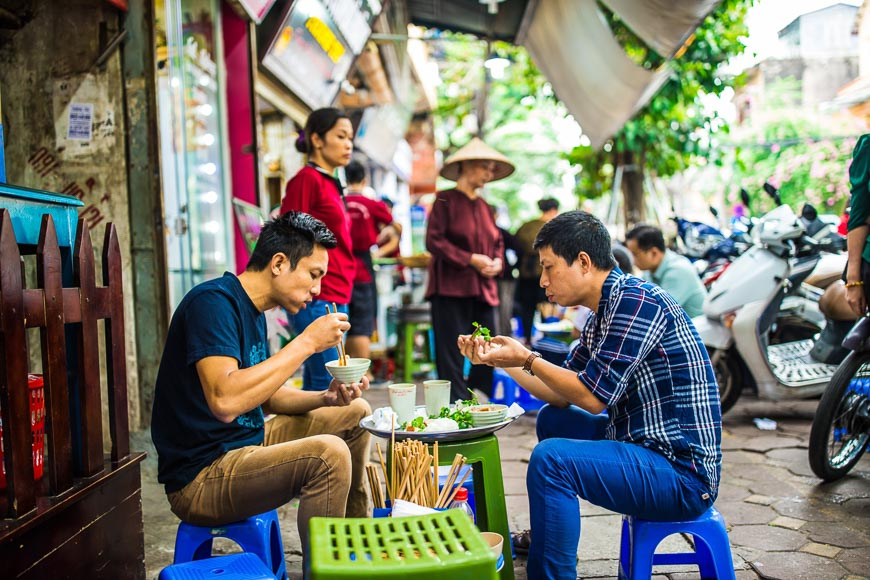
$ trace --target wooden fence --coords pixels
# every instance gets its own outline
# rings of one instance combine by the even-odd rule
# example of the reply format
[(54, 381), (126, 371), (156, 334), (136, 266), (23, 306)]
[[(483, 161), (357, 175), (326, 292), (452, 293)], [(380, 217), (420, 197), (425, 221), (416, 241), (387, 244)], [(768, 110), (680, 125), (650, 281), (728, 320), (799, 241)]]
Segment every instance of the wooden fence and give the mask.
[[(0, 505), (0, 577), (27, 577), (144, 578), (144, 551), (139, 464), (144, 455), (130, 453), (120, 248), (114, 225), (107, 224), (102, 259), (103, 286), (96, 285), (94, 256), (88, 225), (79, 218), (73, 257), (72, 287), (63, 287), (63, 263), (52, 216), (43, 214), (36, 256), (37, 288), (26, 288), (24, 265), (8, 211), (0, 208), (0, 412), (7, 486)], [(40, 329), (45, 411), (44, 478), (36, 482), (33, 472), (27, 328)], [(104, 454), (98, 321), (105, 320), (105, 346), (111, 451)]]

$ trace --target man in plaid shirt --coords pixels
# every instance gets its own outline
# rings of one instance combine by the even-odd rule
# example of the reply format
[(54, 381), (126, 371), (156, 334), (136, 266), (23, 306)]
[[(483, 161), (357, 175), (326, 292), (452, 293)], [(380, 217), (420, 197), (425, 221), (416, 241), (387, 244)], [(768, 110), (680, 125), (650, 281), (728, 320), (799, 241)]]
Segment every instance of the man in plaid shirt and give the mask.
[(550, 300), (563, 306), (584, 305), (592, 310), (578, 345), (560, 368), (511, 338), (499, 336), (488, 342), (461, 335), (457, 345), (472, 362), (502, 367), (526, 390), (549, 403), (538, 414), (537, 433), (540, 442), (531, 455), (527, 478), (531, 517), (528, 574), (530, 580), (576, 578), (576, 553), (580, 535), (578, 496), (612, 511), (652, 520), (678, 520), (694, 518), (706, 511), (716, 499), (721, 468), (721, 414), (718, 389), (708, 354), (689, 317), (674, 299), (658, 286), (622, 272), (612, 256), (610, 234), (596, 217), (578, 210), (559, 215), (544, 226), (535, 241), (543, 269), (540, 283)]

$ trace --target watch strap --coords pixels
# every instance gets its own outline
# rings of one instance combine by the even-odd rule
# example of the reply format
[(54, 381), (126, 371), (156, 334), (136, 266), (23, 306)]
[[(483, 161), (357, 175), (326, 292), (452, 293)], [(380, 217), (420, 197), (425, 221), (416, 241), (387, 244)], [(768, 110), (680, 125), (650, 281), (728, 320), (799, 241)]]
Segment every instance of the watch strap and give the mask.
[(535, 360), (542, 357), (541, 353), (534, 351), (532, 351), (529, 356), (526, 360), (522, 368), (523, 371), (532, 376), (535, 376), (532, 370), (532, 365)]

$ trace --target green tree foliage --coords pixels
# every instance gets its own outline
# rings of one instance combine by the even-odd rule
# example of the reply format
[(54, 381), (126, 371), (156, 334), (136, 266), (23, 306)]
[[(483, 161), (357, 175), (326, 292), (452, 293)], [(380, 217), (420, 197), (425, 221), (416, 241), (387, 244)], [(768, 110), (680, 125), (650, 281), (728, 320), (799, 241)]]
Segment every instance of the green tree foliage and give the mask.
[(750, 212), (757, 217), (774, 208), (774, 202), (761, 188), (766, 181), (778, 188), (783, 202), (799, 212), (804, 203), (810, 203), (821, 213), (841, 214), (849, 201), (848, 168), (851, 162), (851, 154), (857, 139), (853, 136), (820, 136), (823, 130), (818, 126), (796, 114), (767, 124), (756, 130), (755, 138), (739, 147), (724, 146), (723, 164), (717, 171), (711, 172), (702, 184), (701, 193), (709, 199), (717, 197), (719, 192), (725, 192), (726, 210), (740, 202), (738, 189), (743, 188), (750, 194)]
[[(518, 169), (510, 177), (487, 186), (487, 200), (497, 206), (506, 207), (514, 228), (537, 213), (536, 201), (560, 188), (569, 191), (573, 186), (575, 169), (564, 157), (565, 146), (560, 140), (560, 132), (573, 125), (565, 108), (555, 97), (549, 84), (534, 64), (524, 48), (494, 41), (489, 47), (491, 54), (510, 60), (502, 78), (489, 78), (482, 138), (509, 158)], [(433, 57), (439, 64), (442, 83), (438, 88), (438, 106), (434, 113), (436, 145), (446, 157), (465, 144), (478, 133), (481, 95), (484, 89), (487, 43), (472, 36), (457, 33), (437, 32), (441, 40), (433, 43)]]
[[(577, 147), (568, 155), (571, 162), (582, 167), (577, 192), (580, 197), (596, 197), (610, 189), (615, 166), (637, 164), (642, 171), (665, 177), (680, 171), (699, 158), (707, 158), (716, 147), (716, 132), (727, 132), (727, 125), (714, 109), (704, 107), (701, 99), (706, 95), (719, 95), (728, 87), (740, 82), (739, 78), (727, 78), (721, 72), (721, 65), (745, 51), (742, 39), (749, 35), (744, 16), (754, 0), (723, 0), (701, 24), (685, 51), (666, 64), (661, 56), (646, 47), (615, 14), (604, 11), (618, 40), (637, 64), (651, 70), (667, 65), (673, 72), (658, 92), (599, 152), (588, 146)], [(642, 191), (635, 191), (635, 208), (642, 197)], [(633, 205), (625, 188), (627, 207)], [(642, 180), (635, 180), (638, 190)]]

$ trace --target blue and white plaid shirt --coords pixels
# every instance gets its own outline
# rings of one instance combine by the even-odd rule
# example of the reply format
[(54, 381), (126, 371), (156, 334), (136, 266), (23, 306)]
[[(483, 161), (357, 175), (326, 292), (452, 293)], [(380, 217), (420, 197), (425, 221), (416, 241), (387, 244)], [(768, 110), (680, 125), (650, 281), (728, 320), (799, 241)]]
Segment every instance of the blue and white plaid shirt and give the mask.
[(675, 464), (697, 475), (709, 488), (714, 498), (717, 494), (721, 468), (721, 411), (718, 388), (708, 353), (690, 319), (674, 299), (659, 287), (614, 268), (605, 280), (598, 311), (587, 320), (580, 342), (566, 361), (565, 366), (578, 372), (578, 377), (607, 407), (610, 420), (606, 430), (607, 439), (642, 445), (659, 452)]

